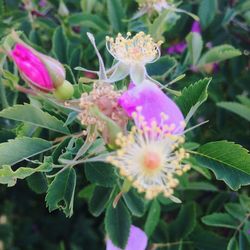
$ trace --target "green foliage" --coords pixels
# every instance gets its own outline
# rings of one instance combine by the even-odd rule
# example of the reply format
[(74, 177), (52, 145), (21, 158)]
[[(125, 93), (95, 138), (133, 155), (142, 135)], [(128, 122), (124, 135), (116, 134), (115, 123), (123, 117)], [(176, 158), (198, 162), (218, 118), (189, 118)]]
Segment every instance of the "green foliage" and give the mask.
[(119, 201), (116, 207), (114, 208), (111, 202), (106, 211), (105, 220), (105, 228), (108, 235), (108, 236), (117, 247), (124, 248), (126, 245), (129, 235), (130, 228), (131, 222), (131, 218), (129, 213), (127, 209), (122, 201)]
[(201, 0), (200, 3), (198, 13), (202, 27), (206, 28), (211, 24), (215, 17), (218, 6), (218, 1), (216, 0)]
[(199, 62), (198, 65), (200, 67), (207, 64), (211, 63), (218, 62), (229, 59), (235, 57), (240, 56), (241, 54), (241, 52), (237, 49), (230, 45), (222, 45), (212, 48), (201, 57)]
[(161, 208), (159, 203), (155, 198), (151, 204), (149, 210), (148, 215), (147, 213), (147, 218), (145, 223), (144, 228), (145, 233), (149, 236), (151, 236), (154, 231), (155, 230), (158, 223), (160, 219)]
[(0, 117), (3, 117), (7, 119), (12, 119), (18, 121), (27, 122), (36, 126), (48, 129), (59, 132), (64, 134), (68, 134), (69, 130), (64, 126), (63, 127), (63, 122), (58, 119), (54, 116), (50, 115), (49, 113), (45, 112), (38, 108), (30, 104), (26, 104), (22, 105), (16, 105), (3, 110), (0, 113)]
[(186, 115), (193, 109), (197, 110), (200, 105), (207, 99), (208, 95), (208, 94), (207, 90), (212, 78), (206, 78), (202, 80), (200, 80), (192, 84), (182, 90), (181, 96), (176, 99), (176, 102), (180, 108), (184, 115)]
[(234, 102), (220, 102), (216, 104), (218, 105), (216, 106), (223, 108), (236, 114), (242, 117), (248, 121), (250, 121), (250, 108), (248, 106)]
[(52, 145), (51, 142), (38, 138), (34, 138), (22, 137), (21, 138), (17, 138), (14, 140), (10, 140), (7, 142), (0, 144), (0, 166), (5, 165), (5, 169), (9, 169), (9, 165), (13, 165), (19, 162), (36, 155), (46, 151), (50, 149)]
[(105, 188), (97, 186), (96, 186), (92, 196), (90, 200), (89, 207), (90, 212), (95, 216), (99, 216), (105, 209), (106, 206), (109, 201), (109, 200), (112, 190), (111, 188)]
[[(249, 138), (250, 134), (249, 61), (247, 57), (249, 48), (249, 1), (205, 0), (169, 1), (172, 5), (170, 9), (149, 9), (144, 13), (138, 6), (138, 1), (126, 0), (63, 0), (69, 11), (68, 16), (63, 17), (58, 14), (59, 1), (45, 1), (47, 6), (41, 6), (41, 1), (0, 1), (0, 144), (0, 185), (0, 216), (0, 249), (57, 250), (104, 249), (105, 239), (110, 238), (116, 246), (125, 249), (131, 224), (141, 228), (149, 235), (147, 249), (192, 250), (243, 250), (250, 249), (249, 223), (250, 203), (248, 186), (250, 182)], [(162, 40), (160, 59), (145, 65), (148, 75), (161, 83), (163, 89), (174, 96), (190, 127), (207, 120), (207, 124), (185, 134), (185, 148), (190, 154), (190, 158), (184, 160), (192, 169), (178, 178), (179, 184), (173, 192), (183, 203), (178, 205), (162, 195), (151, 201), (132, 187), (125, 192), (121, 184), (127, 181), (116, 167), (105, 162), (107, 156), (117, 149), (115, 145), (106, 144), (107, 133), (94, 126), (90, 129), (86, 124), (81, 124), (78, 113), (84, 111), (79, 105), (79, 99), (83, 93), (89, 93), (98, 81), (98, 74), (87, 74), (83, 69), (98, 70), (100, 63), (86, 34), (91, 32), (95, 38), (97, 48), (103, 60), (108, 77), (115, 75), (117, 79), (113, 89), (124, 91), (131, 80), (127, 74), (132, 74), (132, 80), (142, 81), (144, 76), (144, 66), (140, 64), (133, 67), (130, 73), (123, 61), (113, 75), (112, 66), (116, 63), (105, 47), (105, 35), (115, 38), (119, 32), (125, 37), (128, 30), (133, 35), (140, 31), (150, 34), (155, 42)], [(3, 51), (13, 49), (15, 41), (10, 32), (15, 29), (22, 39), (36, 49), (55, 58), (65, 66), (66, 80), (74, 85), (74, 97), (66, 103), (55, 99), (53, 94), (32, 89), (38, 96), (28, 95), (17, 68)], [(120, 129), (98, 109), (98, 114), (103, 122), (109, 122), (108, 127), (114, 138)], [(196, 19), (196, 13), (200, 19), (202, 33), (191, 32), (192, 18)], [(183, 52), (170, 54), (169, 48), (180, 43), (188, 45)], [(41, 202), (46, 193), (47, 210)], [(126, 128), (131, 128), (132, 118)], [(238, 191), (229, 193), (229, 188)], [(109, 107), (105, 102), (104, 109)]]
[(62, 172), (56, 175), (56, 176), (49, 186), (45, 200), (46, 201), (46, 205), (48, 208), (50, 212), (59, 209), (63, 211), (67, 217), (71, 217), (73, 214), (74, 195), (75, 191), (76, 181), (76, 175), (75, 170), (71, 168), (67, 168)]
[(239, 224), (239, 222), (231, 216), (227, 214), (223, 213), (215, 213), (210, 215), (204, 216), (201, 221), (207, 225), (219, 227), (222, 227), (236, 229)]
[(85, 166), (85, 173), (86, 177), (90, 182), (95, 183), (101, 186), (107, 187), (111, 187), (115, 185), (116, 184), (116, 180), (117, 178), (114, 172), (114, 169), (112, 165), (102, 162), (96, 162), (95, 164), (91, 163), (86, 163)]
[(10, 188), (10, 186), (14, 186), (16, 183), (17, 179), (23, 179), (35, 173), (44, 172), (48, 172), (52, 170), (52, 167), (50, 159), (48, 159), (42, 164), (36, 168), (22, 167), (21, 167), (14, 171), (12, 170), (11, 166), (7, 165), (4, 165), (0, 167), (0, 183), (3, 184), (7, 184)]
[(225, 141), (218, 141), (216, 142), (211, 142), (204, 145), (198, 148), (195, 157), (198, 162), (202, 165), (212, 170), (215, 174), (217, 179), (225, 181), (228, 186), (232, 189), (235, 190), (239, 189), (242, 185), (248, 185), (250, 182), (250, 156), (247, 150), (240, 146), (231, 142)]

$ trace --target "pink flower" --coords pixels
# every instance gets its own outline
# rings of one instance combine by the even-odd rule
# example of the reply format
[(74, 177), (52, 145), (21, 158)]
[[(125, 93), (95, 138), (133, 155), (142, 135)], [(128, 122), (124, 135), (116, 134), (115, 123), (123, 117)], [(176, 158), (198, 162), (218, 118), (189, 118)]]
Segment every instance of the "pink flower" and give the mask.
[[(143, 231), (139, 228), (132, 225), (130, 229), (130, 232), (128, 242), (126, 247), (125, 250), (145, 250), (147, 245), (147, 236), (144, 231)], [(121, 250), (121, 249), (113, 245), (112, 241), (109, 239), (108, 238), (107, 243), (106, 250)]]
[(177, 105), (167, 96), (165, 94), (158, 86), (149, 80), (145, 80), (142, 84), (135, 86), (132, 84), (130, 84), (129, 89), (119, 98), (118, 102), (121, 107), (125, 110), (129, 117), (131, 117), (133, 112), (136, 112), (138, 107), (142, 107), (141, 114), (149, 125), (155, 120), (159, 126), (162, 120), (162, 113), (164, 113), (168, 118), (166, 122), (167, 126), (176, 126), (172, 133), (181, 133), (183, 130), (184, 119), (183, 115)]
[(17, 43), (14, 48), (11, 52), (11, 56), (18, 68), (23, 78), (29, 83), (40, 89), (47, 91), (49, 91), (53, 90), (53, 82), (45, 65), (38, 56), (33, 53), (32, 51), (22, 44), (21, 43)]

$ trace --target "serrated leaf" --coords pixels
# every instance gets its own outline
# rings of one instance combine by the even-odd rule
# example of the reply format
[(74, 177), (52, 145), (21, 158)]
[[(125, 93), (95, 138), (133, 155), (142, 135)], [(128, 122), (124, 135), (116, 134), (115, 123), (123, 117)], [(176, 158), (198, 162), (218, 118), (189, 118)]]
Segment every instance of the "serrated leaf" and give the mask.
[(45, 140), (39, 138), (35, 138), (21, 137), (22, 138), (17, 138), (13, 140), (9, 140), (8, 142), (2, 143), (0, 145), (0, 166), (3, 165), (13, 165), (27, 158), (31, 157), (35, 155), (43, 152), (51, 148), (52, 147), (52, 143)]
[(76, 182), (76, 174), (74, 169), (72, 168), (67, 168), (67, 169), (57, 175), (49, 186), (46, 197), (45, 198), (47, 208), (48, 206), (49, 212), (59, 209), (63, 211), (67, 217), (71, 217), (73, 214), (73, 209), (74, 197)]
[(208, 95), (207, 90), (209, 85), (211, 81), (211, 78), (205, 78), (203, 79), (198, 81), (193, 84), (190, 85), (182, 90), (181, 96), (176, 99), (176, 101), (177, 103), (184, 115), (187, 115), (191, 108), (198, 104), (196, 108), (197, 108), (207, 99)]
[(208, 143), (200, 147), (194, 156), (199, 163), (205, 167), (211, 169), (215, 174), (217, 179), (225, 181), (228, 186), (232, 189), (235, 190), (239, 189), (242, 185), (246, 185), (250, 184), (250, 156), (247, 150), (241, 146), (237, 144), (231, 142), (225, 141), (217, 141)]
[(201, 67), (207, 64), (218, 62), (233, 58), (241, 55), (242, 54), (240, 51), (240, 50), (234, 48), (233, 46), (229, 45), (220, 45), (212, 48), (202, 56), (198, 64), (198, 67)]
[(214, 19), (218, 6), (217, 0), (201, 0), (198, 11), (198, 13), (202, 27), (205, 28), (206, 28), (211, 24)]
[(221, 102), (217, 103), (217, 107), (218, 106), (234, 113), (242, 117), (248, 121), (250, 121), (250, 108), (242, 104), (241, 104), (234, 102)]
[(115, 31), (119, 31), (120, 32), (122, 31), (124, 26), (122, 21), (124, 18), (124, 7), (122, 6), (122, 2), (119, 0), (107, 0), (107, 7), (108, 15), (107, 15), (110, 21), (110, 23), (112, 27)]
[(93, 163), (89, 162), (90, 163), (86, 163), (85, 168), (85, 173), (86, 177), (90, 182), (95, 183), (98, 185), (106, 187), (112, 187), (116, 184), (116, 180), (117, 178), (114, 172), (114, 167), (110, 164), (109, 164), (102, 162), (97, 162)]
[(207, 215), (203, 217), (202, 218), (202, 222), (205, 224), (210, 226), (221, 227), (235, 229), (239, 226), (239, 221), (235, 219), (231, 216), (229, 214), (223, 213), (212, 213), (214, 214)]
[(59, 132), (65, 134), (69, 134), (69, 130), (65, 127), (62, 125), (64, 125), (62, 121), (53, 116), (30, 104), (26, 104), (22, 105), (17, 105), (5, 109), (0, 112), (0, 117), (11, 119), (18, 121), (27, 122), (34, 125), (51, 130)]
[(146, 220), (144, 227), (144, 230), (146, 234), (150, 237), (156, 228), (157, 225), (160, 219), (161, 208), (159, 203), (156, 199), (152, 201), (148, 214)]
[(68, 43), (69, 43), (67, 38), (62, 27), (63, 26), (58, 26), (55, 30), (52, 39), (52, 51), (53, 53), (56, 57), (61, 63), (67, 63), (67, 51)]
[(111, 202), (106, 211), (105, 220), (105, 228), (109, 238), (110, 238), (114, 245), (120, 248), (124, 249), (127, 243), (129, 235), (131, 223), (131, 218), (129, 213), (122, 200), (120, 200), (117, 205), (114, 209)]
[(17, 179), (24, 179), (29, 176), (30, 176), (35, 173), (42, 172), (48, 172), (52, 170), (52, 165), (50, 160), (46, 161), (42, 164), (36, 168), (23, 167), (19, 167), (17, 170), (13, 171), (10, 165), (4, 165), (0, 167), (0, 183), (2, 184), (6, 184), (9, 186), (7, 187), (14, 186), (16, 183)]
[(98, 217), (104, 210), (109, 200), (112, 190), (112, 188), (105, 188), (97, 186), (96, 186), (92, 196), (90, 200), (89, 207), (90, 212), (95, 216)]
[[(179, 240), (184, 238), (188, 236), (194, 229), (196, 225), (196, 213), (195, 204), (193, 203), (188, 203), (186, 204), (181, 206), (181, 208), (175, 221), (172, 222), (169, 226), (170, 239)], [(188, 221), (187, 219), (188, 217)]]
[(145, 210), (145, 204), (143, 199), (138, 195), (134, 189), (131, 189), (129, 192), (124, 194), (123, 197), (126, 204), (129, 209), (134, 216), (136, 216), (140, 217), (144, 214)]

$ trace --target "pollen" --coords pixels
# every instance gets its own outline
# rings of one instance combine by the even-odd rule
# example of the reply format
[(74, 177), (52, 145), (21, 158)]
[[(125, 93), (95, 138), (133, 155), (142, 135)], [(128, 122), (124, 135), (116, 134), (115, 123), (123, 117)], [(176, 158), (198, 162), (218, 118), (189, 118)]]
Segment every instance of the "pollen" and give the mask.
[(107, 46), (108, 50), (113, 56), (117, 60), (126, 64), (137, 63), (145, 65), (147, 63), (151, 63), (157, 60), (160, 56), (160, 45), (163, 43), (160, 41), (155, 43), (153, 39), (150, 35), (147, 35), (143, 32), (138, 32), (135, 36), (131, 37), (131, 32), (127, 32), (127, 37), (124, 37), (119, 33), (115, 39), (114, 38), (106, 37)]
[(145, 194), (145, 198), (152, 199), (162, 193), (165, 197), (169, 197), (173, 196), (174, 188), (178, 185), (178, 181), (177, 177), (182, 175), (191, 168), (182, 161), (190, 156), (182, 146), (184, 139), (184, 135), (171, 134), (171, 128), (163, 123), (169, 118), (164, 114), (161, 115), (162, 119), (161, 123), (152, 122), (151, 124), (147, 124), (140, 113), (140, 108), (139, 111), (135, 112), (134, 116), (137, 118), (136, 125), (132, 127), (131, 131), (127, 135), (119, 134), (117, 138), (117, 144), (120, 148), (113, 154), (108, 157), (107, 161), (117, 167), (121, 176), (128, 179), (137, 190)]

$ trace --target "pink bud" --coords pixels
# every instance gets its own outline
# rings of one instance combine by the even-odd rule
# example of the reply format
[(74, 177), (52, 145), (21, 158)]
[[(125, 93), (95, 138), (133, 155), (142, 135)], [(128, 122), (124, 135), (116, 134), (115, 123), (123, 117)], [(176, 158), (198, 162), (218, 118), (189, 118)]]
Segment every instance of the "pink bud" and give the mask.
[(22, 44), (21, 43), (17, 43), (14, 48), (11, 52), (11, 54), (10, 54), (18, 68), (21, 74), (25, 81), (26, 81), (30, 84), (42, 90), (49, 91), (53, 90), (53, 83), (48, 71), (45, 66), (43, 62), (39, 59), (39, 57), (32, 52), (32, 51)]

